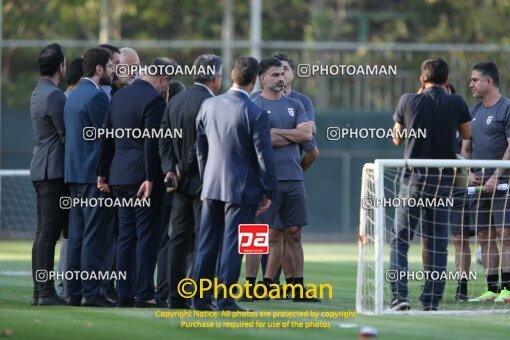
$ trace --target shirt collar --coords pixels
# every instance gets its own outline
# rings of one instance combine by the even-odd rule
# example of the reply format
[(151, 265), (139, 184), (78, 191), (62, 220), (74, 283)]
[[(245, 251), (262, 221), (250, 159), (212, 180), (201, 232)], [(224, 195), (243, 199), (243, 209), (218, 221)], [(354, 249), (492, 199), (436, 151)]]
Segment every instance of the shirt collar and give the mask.
[(86, 80), (87, 80), (91, 82), (98, 90), (100, 89), (98, 85), (88, 77), (85, 77), (81, 79)]
[(250, 97), (249, 93), (244, 90), (237, 88), (231, 87), (230, 90), (240, 92), (244, 94), (249, 98)]
[(205, 85), (197, 82), (195, 82), (194, 85), (198, 85), (203, 87), (207, 89), (209, 93), (213, 96), (215, 96), (213, 92)]

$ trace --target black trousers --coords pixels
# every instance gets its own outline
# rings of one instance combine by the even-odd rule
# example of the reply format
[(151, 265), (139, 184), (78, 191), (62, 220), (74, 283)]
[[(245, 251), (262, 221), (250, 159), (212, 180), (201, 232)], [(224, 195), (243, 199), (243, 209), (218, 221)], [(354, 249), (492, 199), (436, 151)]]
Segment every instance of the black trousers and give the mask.
[(172, 207), (171, 203), (173, 200), (172, 194), (165, 193), (165, 205), (163, 210), (162, 227), (162, 233), (159, 250), (157, 257), (157, 286), (156, 297), (157, 299), (166, 300), (168, 297), (168, 277), (167, 266), (168, 268), (167, 260), (168, 256), (169, 236), (170, 219)]
[(198, 232), (202, 203), (199, 197), (180, 193), (174, 193), (174, 198), (171, 219), (171, 230), (168, 251), (169, 295), (169, 301), (181, 301), (185, 300), (178, 293), (178, 285), (181, 280), (187, 276), (188, 259), (191, 253), (194, 259), (196, 250), (195, 242), (198, 241)]
[(62, 231), (67, 234), (69, 218), (69, 210), (60, 208), (60, 198), (70, 195), (69, 190), (63, 178), (39, 181), (32, 182), (36, 192), (37, 208), (37, 227), (32, 250), (32, 272), (34, 288), (34, 297), (48, 297), (54, 293), (54, 281), (47, 279), (47, 273), (54, 270), (54, 265), (55, 245)]
[[(155, 297), (154, 282), (154, 275), (160, 242), (163, 213), (164, 185), (154, 184), (150, 197), (150, 207), (118, 207), (119, 221), (119, 234), (117, 242), (116, 263), (117, 271), (126, 272), (126, 280), (117, 280), (117, 293), (120, 301), (130, 301), (134, 299), (142, 301), (149, 301)], [(113, 185), (112, 189), (117, 197), (126, 198), (135, 198), (140, 185)]]

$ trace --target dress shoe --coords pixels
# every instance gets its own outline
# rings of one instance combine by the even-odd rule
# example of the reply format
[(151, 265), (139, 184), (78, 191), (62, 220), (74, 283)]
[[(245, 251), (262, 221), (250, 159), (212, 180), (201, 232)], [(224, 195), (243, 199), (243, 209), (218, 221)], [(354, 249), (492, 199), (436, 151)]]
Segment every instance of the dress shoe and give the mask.
[(170, 304), (169, 302), (168, 308), (173, 309), (190, 309), (190, 307), (187, 301), (180, 300), (170, 299)]
[(208, 304), (201, 306), (194, 306), (193, 308), (194, 310), (205, 311), (215, 311), (218, 309), (215, 306), (209, 303)]
[(31, 301), (31, 305), (34, 306), (38, 305), (39, 292), (34, 290), (33, 292), (33, 296)]
[(70, 306), (77, 306), (77, 307), (81, 306), (81, 297), (68, 297), (67, 300), (67, 305)]
[(253, 311), (253, 309), (245, 308), (238, 305), (234, 303), (226, 306), (218, 307), (218, 310), (221, 311), (227, 310), (230, 311), (240, 311), (249, 312)]
[(165, 303), (161, 301), (154, 300), (155, 302), (140, 300), (135, 300), (134, 305), (135, 308), (168, 308), (168, 304)]
[(103, 297), (83, 297), (81, 301), (81, 306), (84, 307), (114, 307), (115, 305), (109, 302)]
[(67, 304), (65, 300), (61, 298), (57, 295), (56, 294), (48, 297), (39, 297), (37, 301), (37, 305), (41, 306), (58, 305), (65, 305)]
[(130, 308), (134, 307), (134, 299), (128, 298), (120, 298), (117, 300), (116, 307), (123, 308)]

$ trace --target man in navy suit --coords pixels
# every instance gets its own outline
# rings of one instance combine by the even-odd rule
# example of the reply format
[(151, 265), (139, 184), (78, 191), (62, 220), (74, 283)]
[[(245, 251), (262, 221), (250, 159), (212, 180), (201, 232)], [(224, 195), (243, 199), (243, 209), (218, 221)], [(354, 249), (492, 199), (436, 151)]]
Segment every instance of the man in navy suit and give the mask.
[(212, 66), (216, 72), (198, 73), (195, 77), (195, 83), (191, 88), (177, 95), (169, 104), (165, 112), (162, 123), (162, 128), (179, 129), (183, 130), (183, 138), (161, 138), (160, 143), (160, 154), (162, 158), (163, 171), (167, 174), (166, 181), (173, 180), (176, 187), (168, 190), (175, 191), (171, 219), (172, 226), (168, 250), (169, 296), (170, 308), (187, 308), (186, 300), (178, 294), (178, 285), (181, 280), (186, 277), (186, 269), (187, 261), (182, 259), (195, 252), (194, 241), (197, 237), (202, 203), (200, 195), (202, 184), (199, 173), (196, 151), (196, 118), (203, 102), (220, 91), (221, 83), (222, 59), (217, 55), (205, 54), (198, 57), (194, 62), (194, 66), (206, 68)]
[(151, 136), (150, 132), (159, 130), (166, 103), (160, 93), (168, 91), (169, 76), (163, 72), (166, 66), (173, 64), (169, 59), (159, 58), (152, 65), (162, 72), (149, 74), (118, 91), (112, 98), (110, 109), (106, 117), (104, 127), (108, 129), (129, 131), (128, 129), (143, 131), (145, 136), (137, 139), (135, 134), (121, 138), (102, 138), (101, 145), (98, 185), (101, 191), (109, 192), (111, 186), (116, 197), (135, 202), (137, 197), (150, 200), (150, 206), (120, 206), (118, 210), (119, 214), (119, 234), (117, 242), (116, 263), (117, 270), (126, 272), (127, 276), (126, 280), (117, 280), (118, 307), (167, 307), (155, 301), (154, 274), (161, 236), (161, 229), (165, 191), (160, 157), (158, 151), (158, 135)]
[[(97, 129), (102, 127), (108, 107), (108, 98), (105, 92), (99, 86), (111, 84), (113, 70), (110, 51), (102, 48), (93, 48), (85, 52), (83, 59), (84, 77), (77, 88), (70, 94), (64, 109), (64, 120), (67, 133), (65, 148), (65, 166), (64, 170), (65, 182), (70, 184), (71, 198), (80, 198), (80, 205), (71, 207), (69, 227), (68, 252), (68, 270), (87, 272), (89, 276), (103, 270), (105, 260), (111, 252), (109, 248), (114, 245), (114, 219), (113, 210), (99, 205), (83, 204), (86, 200), (106, 198), (107, 194), (100, 192), (96, 186), (100, 141), (94, 137)], [(104, 291), (101, 280), (91, 279), (81, 281), (79, 277), (75, 277), (68, 283), (69, 305), (75, 305), (105, 307), (112, 305), (104, 299)]]
[[(243, 256), (238, 252), (238, 224), (253, 223), (255, 216), (267, 210), (271, 204), (271, 199), (277, 188), (276, 172), (271, 143), (268, 113), (250, 100), (249, 95), (255, 84), (259, 67), (256, 59), (249, 57), (241, 57), (236, 60), (232, 73), (233, 87), (225, 94), (208, 99), (204, 102), (197, 118), (197, 151), (199, 168), (203, 183), (202, 195), (203, 203), (195, 271), (195, 280), (206, 279), (213, 280), (219, 253), (221, 247), (221, 257), (219, 261), (218, 280), (220, 284), (225, 284), (227, 289), (238, 281)], [(238, 306), (232, 297), (224, 297), (220, 294), (217, 301), (218, 310), (246, 311), (243, 307)], [(201, 298), (195, 295), (194, 308), (200, 310), (213, 310), (211, 303), (211, 294), (206, 294)]]

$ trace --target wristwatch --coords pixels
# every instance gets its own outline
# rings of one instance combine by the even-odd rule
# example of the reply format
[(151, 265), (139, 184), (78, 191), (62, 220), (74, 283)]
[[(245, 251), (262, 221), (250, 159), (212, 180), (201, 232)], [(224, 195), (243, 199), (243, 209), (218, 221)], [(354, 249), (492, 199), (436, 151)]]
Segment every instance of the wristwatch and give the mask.
[(500, 172), (497, 170), (495, 171), (494, 172), (492, 176), (496, 179), (498, 180), (501, 176)]

